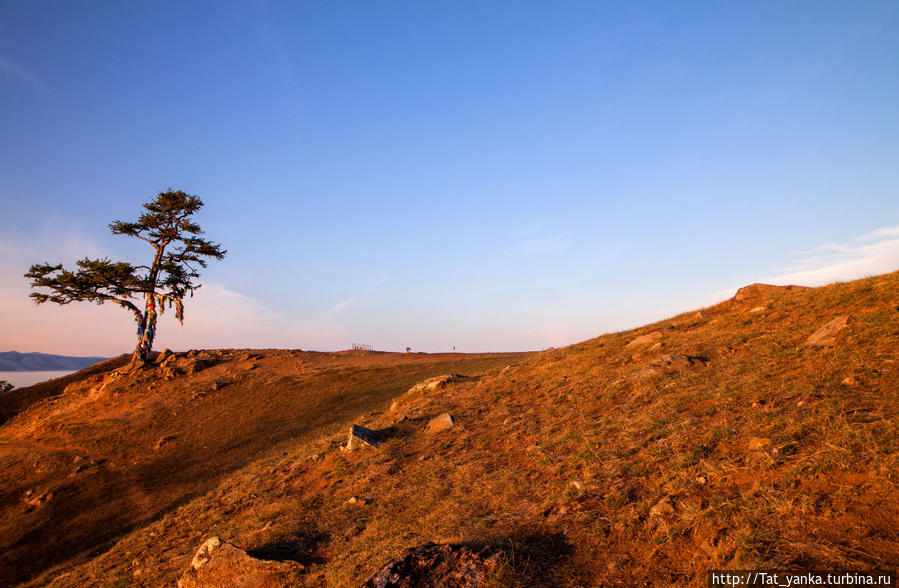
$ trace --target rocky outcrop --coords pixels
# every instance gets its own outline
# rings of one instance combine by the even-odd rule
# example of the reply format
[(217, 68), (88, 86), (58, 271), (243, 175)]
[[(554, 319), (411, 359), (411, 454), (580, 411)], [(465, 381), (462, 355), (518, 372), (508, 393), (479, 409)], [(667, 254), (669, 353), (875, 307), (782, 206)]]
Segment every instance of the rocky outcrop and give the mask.
[(303, 566), (296, 562), (284, 562), (264, 560), (253, 557), (243, 550), (214, 536), (205, 542), (196, 553), (188, 569), (178, 581), (178, 588), (273, 588), (285, 586), (296, 585), (299, 573), (303, 570)]
[(808, 290), (809, 288), (801, 286), (790, 285), (786, 286), (779, 286), (759, 283), (755, 283), (738, 289), (733, 299), (739, 302), (764, 299), (769, 297), (777, 293), (804, 290)]
[(490, 553), (486, 550), (476, 551), (462, 545), (425, 543), (426, 544), (406, 550), (400, 558), (390, 562), (377, 573), (366, 581), (363, 588), (475, 588), (484, 585), (489, 575), (501, 560), (502, 553)]

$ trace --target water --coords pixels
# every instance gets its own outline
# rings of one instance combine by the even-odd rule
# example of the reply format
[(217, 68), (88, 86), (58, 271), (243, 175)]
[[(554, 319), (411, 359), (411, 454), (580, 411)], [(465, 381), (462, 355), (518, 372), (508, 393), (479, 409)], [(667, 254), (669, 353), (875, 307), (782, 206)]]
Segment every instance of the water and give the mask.
[(29, 386), (37, 383), (64, 376), (71, 373), (76, 370), (53, 370), (51, 371), (0, 371), (0, 380), (4, 380), (10, 383), (17, 388)]

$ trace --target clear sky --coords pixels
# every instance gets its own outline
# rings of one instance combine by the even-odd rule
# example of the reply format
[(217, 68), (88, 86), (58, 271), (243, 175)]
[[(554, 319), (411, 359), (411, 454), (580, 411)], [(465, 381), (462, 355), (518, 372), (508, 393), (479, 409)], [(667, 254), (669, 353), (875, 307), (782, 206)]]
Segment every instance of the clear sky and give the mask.
[(134, 347), (134, 324), (118, 307), (31, 305), (23, 273), (31, 263), (103, 256), (144, 263), (150, 252), (140, 243), (109, 235), (106, 223), (137, 218), (140, 204), (170, 186), (200, 195), (207, 204), (198, 219), (210, 237), (230, 252), (204, 274), (205, 287), (187, 306), (184, 328), (166, 316), (156, 347), (290, 347), (342, 350), (355, 341), (388, 350), (461, 351), (541, 349), (633, 326), (725, 299), (738, 286), (757, 281), (821, 284), (899, 269), (899, 4), (894, 1), (646, 2), (473, 2), (117, 2), (0, 0), (0, 349), (108, 356)]

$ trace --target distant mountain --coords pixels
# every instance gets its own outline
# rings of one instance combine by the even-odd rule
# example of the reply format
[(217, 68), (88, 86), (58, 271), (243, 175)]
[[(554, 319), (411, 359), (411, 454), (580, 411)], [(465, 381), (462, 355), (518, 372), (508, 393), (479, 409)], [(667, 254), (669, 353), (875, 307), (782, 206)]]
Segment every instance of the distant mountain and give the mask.
[(63, 356), (40, 353), (22, 353), (14, 351), (0, 353), (0, 371), (24, 371), (79, 370), (106, 359), (102, 357), (75, 357)]

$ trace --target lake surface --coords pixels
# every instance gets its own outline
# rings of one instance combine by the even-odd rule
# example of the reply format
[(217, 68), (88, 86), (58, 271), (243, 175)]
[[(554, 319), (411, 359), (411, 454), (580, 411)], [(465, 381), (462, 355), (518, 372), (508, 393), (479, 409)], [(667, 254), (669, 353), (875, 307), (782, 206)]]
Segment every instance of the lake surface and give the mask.
[(65, 371), (52, 370), (54, 371), (0, 371), (0, 380), (4, 380), (12, 384), (17, 388), (29, 386), (37, 383), (64, 376), (73, 372), (75, 370)]

